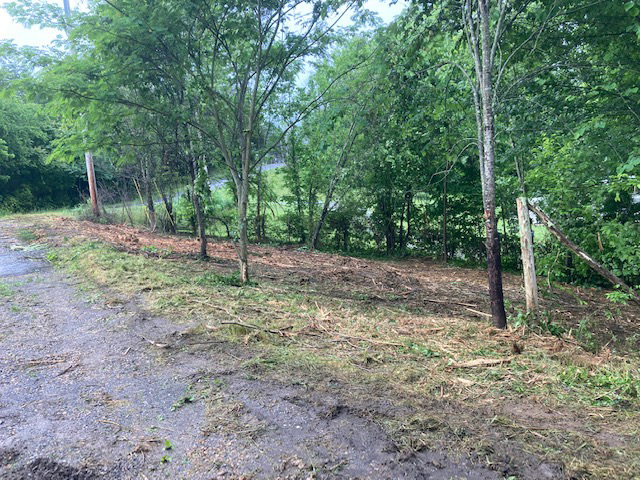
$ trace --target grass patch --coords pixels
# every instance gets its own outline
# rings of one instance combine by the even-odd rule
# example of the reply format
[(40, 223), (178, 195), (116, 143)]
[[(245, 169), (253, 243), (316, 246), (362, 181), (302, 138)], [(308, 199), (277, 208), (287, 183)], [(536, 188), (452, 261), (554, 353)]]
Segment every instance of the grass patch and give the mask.
[(11, 297), (13, 294), (13, 290), (10, 285), (9, 285), (5, 283), (0, 283), (0, 297)]
[(16, 235), (21, 242), (28, 243), (35, 241), (37, 237), (33, 231), (29, 229), (19, 229), (16, 233)]
[[(208, 327), (193, 333), (248, 346), (254, 354), (244, 365), (247, 375), (272, 378), (298, 385), (324, 385), (330, 378), (352, 402), (370, 406), (379, 397), (391, 398), (406, 409), (406, 413), (377, 418), (399, 446), (407, 450), (439, 445), (493, 456), (491, 438), (509, 438), (520, 443), (526, 451), (566, 464), (568, 474), (585, 475), (595, 478), (632, 478), (640, 473), (640, 449), (634, 439), (640, 430), (640, 362), (637, 356), (616, 357), (605, 351), (595, 354), (582, 348), (555, 327), (551, 319), (528, 319), (506, 331), (496, 331), (483, 321), (455, 316), (433, 315), (405, 307), (401, 299), (379, 308), (358, 300), (331, 297), (325, 292), (261, 279), (259, 288), (254, 285), (241, 288), (238, 276), (206, 262), (127, 253), (100, 242), (70, 240), (55, 251), (51, 261), (87, 280), (126, 295), (142, 294), (150, 311)], [(255, 424), (240, 411), (234, 412), (232, 398), (210, 398), (208, 430), (215, 431), (230, 418), (240, 427)], [(594, 431), (631, 439), (619, 443), (593, 440)]]
[(239, 287), (243, 286), (240, 276), (238, 272), (234, 272), (230, 274), (223, 274), (211, 272), (206, 272), (195, 279), (195, 283), (202, 286), (217, 286), (222, 285)]

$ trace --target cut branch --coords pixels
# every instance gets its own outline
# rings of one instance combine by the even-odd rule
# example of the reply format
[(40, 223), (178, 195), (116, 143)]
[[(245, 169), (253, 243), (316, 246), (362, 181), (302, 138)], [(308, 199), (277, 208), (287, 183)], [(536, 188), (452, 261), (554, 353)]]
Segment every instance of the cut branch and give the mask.
[(540, 208), (527, 201), (527, 205), (530, 210), (535, 213), (538, 218), (551, 234), (552, 234), (564, 245), (568, 248), (586, 263), (594, 270), (613, 284), (621, 287), (632, 295), (636, 301), (640, 301), (640, 299), (630, 286), (625, 283), (624, 281), (601, 265), (577, 245), (570, 240)]

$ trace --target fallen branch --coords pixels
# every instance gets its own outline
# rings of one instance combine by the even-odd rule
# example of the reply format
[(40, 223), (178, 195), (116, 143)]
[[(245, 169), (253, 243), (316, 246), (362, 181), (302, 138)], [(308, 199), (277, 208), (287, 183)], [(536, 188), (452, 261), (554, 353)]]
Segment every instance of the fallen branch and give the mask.
[(336, 332), (327, 332), (328, 333), (332, 333), (346, 339), (350, 339), (355, 340), (369, 342), (375, 344), (390, 346), (401, 347), (405, 347), (407, 345), (394, 342), (381, 341), (367, 338), (354, 336), (343, 334)]
[(481, 367), (501, 365), (512, 362), (512, 357), (501, 359), (490, 359), (482, 358), (460, 363), (455, 363), (449, 366), (452, 368), (468, 368)]
[(394, 342), (389, 342), (371, 339), (363, 337), (353, 336), (344, 334), (337, 332), (333, 332), (323, 327), (322, 328), (314, 327), (318, 330), (323, 330), (326, 334), (331, 335), (336, 335), (343, 338), (348, 339), (368, 342), (376, 344), (389, 346), (400, 347), (406, 347), (406, 345)]
[(105, 424), (109, 424), (118, 427), (119, 430), (115, 433), (117, 433), (124, 429), (124, 427), (118, 423), (110, 420), (105, 419), (101, 419), (97, 421)]
[(63, 375), (76, 368), (76, 367), (80, 365), (76, 363), (73, 363), (56, 375), (56, 377), (62, 376)]
[[(236, 321), (221, 321), (220, 324), (223, 325), (234, 325), (250, 329), (263, 331), (267, 333), (278, 335), (283, 337), (287, 337), (291, 336), (291, 334), (282, 330), (274, 330), (262, 327), (256, 325), (248, 324)], [(287, 327), (288, 330), (292, 327)]]
[(489, 314), (470, 308), (466, 307), (466, 311), (467, 310), (478, 315), (484, 316), (488, 318), (491, 318), (492, 316), (493, 315)]
[(571, 241), (552, 221), (544, 212), (527, 200), (527, 206), (538, 218), (548, 231), (556, 237), (559, 241), (591, 267), (595, 271), (615, 285), (619, 285), (623, 289), (631, 294), (636, 302), (640, 303), (640, 299), (633, 289), (617, 276), (608, 270), (595, 260), (576, 244)]
[[(479, 305), (460, 302), (444, 300), (437, 300), (425, 298), (422, 298), (423, 301), (431, 303), (450, 305), (456, 305), (460, 306), (467, 307), (477, 308)], [(415, 290), (411, 289), (403, 293), (400, 293), (401, 296), (405, 297), (415, 292)]]
[(139, 337), (146, 341), (152, 345), (157, 347), (160, 348), (167, 348), (171, 345), (167, 344), (159, 343), (142, 336)]
[(444, 304), (448, 304), (462, 306), (466, 307), (477, 308), (478, 306), (479, 305), (473, 304), (469, 304), (460, 302), (450, 301), (442, 301), (430, 299), (423, 299), (424, 301), (432, 303)]

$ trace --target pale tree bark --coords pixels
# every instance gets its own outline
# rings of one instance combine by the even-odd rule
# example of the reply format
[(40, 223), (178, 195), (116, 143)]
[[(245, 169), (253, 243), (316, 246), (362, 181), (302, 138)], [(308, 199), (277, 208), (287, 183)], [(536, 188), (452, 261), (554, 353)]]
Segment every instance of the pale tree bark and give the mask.
[(489, 291), (493, 324), (498, 328), (506, 328), (506, 315), (504, 304), (501, 267), (500, 242), (496, 212), (495, 175), (495, 121), (493, 107), (495, 93), (493, 86), (494, 62), (506, 9), (505, 0), (499, 0), (498, 4), (499, 10), (493, 36), (491, 32), (491, 0), (477, 0), (477, 4), (472, 0), (466, 0), (463, 11), (465, 31), (475, 70), (475, 82), (472, 82), (473, 95), (478, 131), (478, 144), (485, 224)]

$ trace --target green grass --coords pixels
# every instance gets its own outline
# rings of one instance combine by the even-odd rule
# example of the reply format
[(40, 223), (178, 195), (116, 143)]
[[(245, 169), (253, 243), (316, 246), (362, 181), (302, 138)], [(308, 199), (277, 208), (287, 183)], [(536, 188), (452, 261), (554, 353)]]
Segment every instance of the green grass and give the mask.
[(19, 229), (16, 233), (16, 237), (23, 242), (28, 243), (33, 241), (37, 238), (35, 234), (32, 230), (22, 228), (24, 229)]
[(11, 297), (13, 294), (13, 290), (10, 285), (9, 285), (5, 283), (0, 283), (0, 297)]
[(216, 286), (223, 285), (241, 287), (243, 286), (239, 273), (235, 272), (230, 274), (222, 274), (209, 272), (205, 272), (205, 273), (195, 278), (195, 283), (199, 285), (208, 286)]

